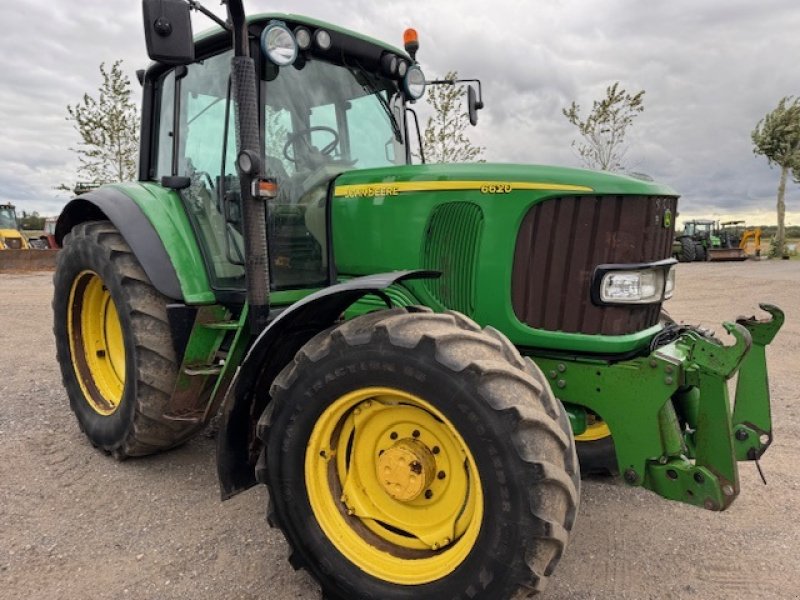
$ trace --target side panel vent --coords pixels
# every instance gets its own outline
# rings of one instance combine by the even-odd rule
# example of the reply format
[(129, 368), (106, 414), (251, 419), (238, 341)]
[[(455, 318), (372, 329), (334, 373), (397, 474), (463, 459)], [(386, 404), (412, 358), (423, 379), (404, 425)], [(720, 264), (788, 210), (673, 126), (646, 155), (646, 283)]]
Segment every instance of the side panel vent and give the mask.
[(482, 210), (478, 205), (466, 202), (452, 202), (440, 205), (434, 209), (428, 222), (423, 250), (422, 264), (425, 269), (441, 271), (443, 276), (438, 279), (425, 280), (424, 284), (431, 295), (448, 308), (470, 315), (474, 312), (475, 302), (475, 275), (484, 217)]

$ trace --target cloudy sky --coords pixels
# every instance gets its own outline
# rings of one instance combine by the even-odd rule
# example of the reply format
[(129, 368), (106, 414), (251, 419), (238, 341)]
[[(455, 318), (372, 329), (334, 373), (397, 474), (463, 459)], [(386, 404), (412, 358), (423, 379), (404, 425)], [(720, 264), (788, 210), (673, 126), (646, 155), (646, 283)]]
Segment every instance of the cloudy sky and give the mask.
[[(682, 194), (680, 209), (683, 216), (742, 215), (761, 223), (773, 223), (778, 173), (751, 152), (750, 130), (783, 96), (800, 94), (800, 5), (797, 0), (492, 0), (294, 0), (244, 0), (248, 12), (282, 11), (310, 15), (400, 45), (404, 28), (412, 26), (419, 31), (421, 47), (418, 58), (429, 78), (457, 68), (462, 76), (482, 78), (486, 106), (471, 139), (486, 148), (489, 161), (581, 166), (570, 145), (575, 133), (560, 111), (574, 99), (586, 109), (615, 80), (630, 91), (645, 90), (645, 111), (637, 120), (629, 138), (628, 167), (672, 186)], [(147, 64), (138, 0), (4, 0), (0, 5), (0, 22), (5, 26), (0, 45), (0, 201), (11, 201), (23, 209), (55, 214), (68, 198), (54, 189), (59, 183), (74, 181), (77, 161), (72, 150), (79, 138), (66, 118), (66, 105), (97, 89), (100, 63), (121, 59), (133, 82), (135, 70)], [(800, 185), (792, 184), (787, 188), (787, 222), (800, 225)], [(210, 22), (198, 16), (195, 31), (207, 28)], [(222, 15), (218, 1), (208, 0), (205, 5)]]

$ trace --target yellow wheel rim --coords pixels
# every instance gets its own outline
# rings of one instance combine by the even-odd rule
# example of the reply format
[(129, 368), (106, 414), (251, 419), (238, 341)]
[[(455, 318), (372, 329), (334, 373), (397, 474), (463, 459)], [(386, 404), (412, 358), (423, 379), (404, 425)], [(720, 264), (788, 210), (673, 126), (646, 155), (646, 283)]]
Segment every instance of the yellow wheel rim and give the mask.
[(575, 442), (587, 442), (596, 441), (611, 436), (610, 430), (607, 424), (598, 417), (595, 417), (595, 421), (588, 424), (586, 430), (581, 434), (575, 436)]
[(379, 579), (402, 585), (417, 585), (437, 580), (453, 572), (468, 556), (475, 544), (480, 530), (484, 508), (483, 494), (475, 460), (462, 437), (448, 419), (428, 402), (412, 394), (391, 388), (370, 387), (351, 392), (339, 398), (326, 409), (315, 425), (308, 444), (305, 460), (305, 476), (309, 500), (314, 515), (330, 542), (350, 561), (363, 571)]
[(71, 355), (74, 369), (84, 396), (91, 408), (100, 415), (107, 416), (113, 414), (121, 403), (124, 388), (126, 359), (122, 329), (116, 307), (109, 292), (98, 275), (91, 271), (83, 271), (74, 280), (70, 293), (67, 318)]

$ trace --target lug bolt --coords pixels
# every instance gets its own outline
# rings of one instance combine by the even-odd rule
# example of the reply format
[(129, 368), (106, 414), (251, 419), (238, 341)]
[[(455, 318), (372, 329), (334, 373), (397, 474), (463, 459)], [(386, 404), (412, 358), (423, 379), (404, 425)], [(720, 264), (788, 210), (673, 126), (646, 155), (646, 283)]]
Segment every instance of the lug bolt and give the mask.
[(558, 379), (557, 385), (559, 388), (563, 388), (566, 387), (566, 383), (565, 380), (561, 379), (559, 381)]
[(552, 370), (551, 369), (548, 374), (551, 379), (555, 379), (557, 376), (557, 375), (556, 371)]
[(425, 491), (425, 495), (424, 493), (426, 499), (431, 499), (433, 496), (433, 491), (429, 489)]
[(412, 432), (412, 436), (415, 438), (417, 438), (421, 435), (420, 434), (419, 430), (415, 430)]
[(749, 436), (747, 431), (743, 429), (738, 429), (736, 432), (735, 436), (737, 440), (742, 441), (743, 441), (747, 440)]
[(398, 438), (398, 434), (395, 432), (391, 432), (390, 434), (390, 438), (393, 440), (395, 440)]
[(699, 484), (703, 484), (705, 480), (705, 479), (702, 473), (698, 472), (696, 472), (693, 477), (694, 477), (695, 482)]
[(557, 367), (558, 371), (563, 373), (564, 372), (566, 371), (566, 366), (562, 363), (560, 363)]
[(667, 376), (664, 381), (666, 385), (672, 385), (673, 381), (673, 379), (671, 376)]
[(437, 475), (438, 479), (443, 480), (441, 479), (445, 479), (446, 475), (447, 474), (443, 471), (439, 471)]
[(432, 453), (437, 456), (440, 452), (440, 448), (438, 446), (434, 446), (432, 449)]

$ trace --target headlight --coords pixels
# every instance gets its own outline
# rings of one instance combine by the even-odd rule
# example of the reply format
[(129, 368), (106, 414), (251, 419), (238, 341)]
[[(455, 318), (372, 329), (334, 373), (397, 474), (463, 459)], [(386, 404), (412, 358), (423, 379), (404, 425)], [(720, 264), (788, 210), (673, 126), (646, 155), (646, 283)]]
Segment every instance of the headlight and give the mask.
[(404, 81), (404, 88), (407, 95), (412, 99), (416, 100), (422, 97), (425, 91), (425, 77), (420, 67), (415, 65), (408, 68)]
[(675, 286), (675, 280), (676, 270), (674, 266), (670, 268), (670, 269), (667, 275), (664, 291), (664, 300), (671, 298), (673, 294)]
[(663, 271), (649, 271), (621, 271), (608, 273), (602, 279), (600, 293), (601, 302), (609, 303), (652, 303), (661, 301), (664, 287), (664, 276)]
[(261, 36), (261, 44), (262, 52), (268, 57), (270, 61), (279, 66), (284, 66), (291, 65), (296, 59), (298, 52), (297, 42), (294, 36), (285, 23), (278, 21), (272, 21), (264, 29)]
[(661, 302), (671, 297), (674, 291), (675, 277), (674, 258), (656, 262), (643, 264), (600, 265), (596, 268), (592, 290), (592, 296), (594, 303), (599, 305), (634, 304), (653, 304)]

